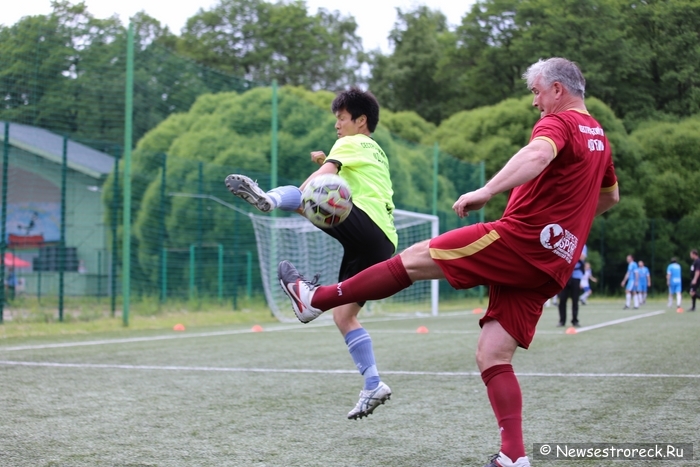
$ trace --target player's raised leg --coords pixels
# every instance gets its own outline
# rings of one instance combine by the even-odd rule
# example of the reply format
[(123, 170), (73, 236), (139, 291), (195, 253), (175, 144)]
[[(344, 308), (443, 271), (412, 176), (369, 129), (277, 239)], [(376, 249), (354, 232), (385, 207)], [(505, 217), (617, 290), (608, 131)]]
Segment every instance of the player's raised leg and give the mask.
[(264, 192), (255, 181), (245, 175), (237, 174), (230, 174), (225, 178), (225, 183), (230, 192), (247, 202), (263, 212), (269, 212), (277, 208), (287, 211), (295, 211), (301, 206), (301, 191), (296, 186), (282, 186), (274, 188), (268, 192)]
[(391, 296), (410, 286), (417, 280), (441, 279), (445, 277), (444, 273), (431, 257), (429, 247), (430, 241), (426, 240), (412, 246), (390, 259), (376, 264), (337, 284), (321, 286), (305, 280), (290, 261), (282, 261), (278, 267), (278, 276), (281, 286), (292, 302), (295, 312), (302, 322), (307, 322), (319, 316), (321, 312), (349, 303), (383, 299)]
[(236, 174), (230, 174), (225, 178), (225, 183), (230, 192), (264, 212), (271, 212), (275, 207), (269, 196), (258, 186), (257, 182), (244, 175)]
[(306, 280), (290, 262), (285, 260), (279, 263), (278, 268), (278, 279), (283, 290), (291, 301), (293, 310), (300, 322), (307, 323), (313, 320), (319, 316), (325, 311), (311, 306), (311, 301), (316, 290), (319, 286), (314, 279), (313, 281)]

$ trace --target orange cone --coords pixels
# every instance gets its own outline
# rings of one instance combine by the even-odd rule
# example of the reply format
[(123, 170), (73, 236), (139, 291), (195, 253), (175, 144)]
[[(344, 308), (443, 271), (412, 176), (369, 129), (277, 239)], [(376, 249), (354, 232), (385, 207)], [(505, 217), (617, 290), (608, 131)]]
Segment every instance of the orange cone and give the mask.
[(183, 324), (177, 323), (179, 324), (174, 325), (173, 330), (176, 331), (185, 331), (185, 326)]
[(678, 307), (676, 310), (677, 313), (683, 313), (684, 311), (685, 310), (681, 307)]
[(567, 334), (576, 334), (577, 332), (576, 328), (572, 326), (573, 327), (566, 328), (568, 329), (564, 332)]
[(251, 329), (252, 332), (262, 332), (263, 330), (262, 326), (255, 324)]
[(427, 327), (423, 326), (419, 326), (416, 331), (418, 333), (428, 333), (429, 331)]
[(473, 314), (481, 314), (483, 313), (483, 309), (481, 308), (476, 308), (473, 310)]

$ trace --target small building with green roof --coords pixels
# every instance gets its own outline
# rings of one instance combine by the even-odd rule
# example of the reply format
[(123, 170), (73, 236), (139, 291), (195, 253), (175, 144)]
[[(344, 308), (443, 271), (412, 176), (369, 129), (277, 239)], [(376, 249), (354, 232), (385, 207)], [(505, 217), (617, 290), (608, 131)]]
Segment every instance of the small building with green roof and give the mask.
[[(66, 252), (64, 267), (64, 294), (69, 295), (107, 295), (110, 271), (109, 234), (101, 192), (105, 180), (115, 167), (115, 157), (47, 130), (25, 124), (0, 122), (0, 138), (3, 150), (0, 167), (8, 160), (7, 187), (3, 186), (0, 177), (1, 203), (5, 203), (6, 215), (6, 228), (5, 249), (14, 255), (31, 263), (31, 267), (17, 268), (15, 274), (22, 279), (22, 293), (29, 295), (58, 295), (60, 263), (59, 248), (63, 229)], [(6, 130), (9, 135), (6, 142)]]

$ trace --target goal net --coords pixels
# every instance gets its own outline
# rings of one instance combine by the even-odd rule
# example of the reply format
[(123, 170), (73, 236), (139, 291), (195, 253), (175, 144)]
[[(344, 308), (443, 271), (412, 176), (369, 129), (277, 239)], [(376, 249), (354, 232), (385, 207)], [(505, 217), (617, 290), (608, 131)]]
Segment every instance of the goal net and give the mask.
[[(265, 297), (272, 312), (281, 321), (297, 321), (290, 302), (280, 287), (277, 276), (277, 266), (281, 260), (289, 260), (309, 281), (318, 273), (320, 284), (327, 284), (337, 282), (343, 251), (339, 242), (323, 232), (301, 216), (280, 217), (249, 214), (253, 222)], [(367, 302), (362, 313), (368, 314), (389, 313), (408, 313), (412, 314), (429, 313), (436, 315), (438, 311), (438, 280), (434, 281), (418, 281), (408, 288), (384, 300)], [(394, 210), (394, 217), (399, 239), (397, 253), (419, 241), (434, 237), (439, 234), (439, 221), (437, 216), (430, 215), (401, 210)]]

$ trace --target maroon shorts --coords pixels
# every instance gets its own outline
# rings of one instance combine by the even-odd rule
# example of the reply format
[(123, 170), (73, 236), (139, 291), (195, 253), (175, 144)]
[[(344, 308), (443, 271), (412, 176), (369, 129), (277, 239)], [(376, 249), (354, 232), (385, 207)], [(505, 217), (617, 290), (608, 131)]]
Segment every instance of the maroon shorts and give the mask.
[(489, 285), (489, 304), (485, 315), (479, 322), (481, 326), (489, 320), (495, 320), (524, 348), (528, 348), (534, 336), (536, 325), (541, 315), (544, 302), (561, 291), (561, 286), (550, 276), (520, 256), (502, 240), (496, 229), (505, 227), (496, 222), (484, 224), (475, 224), (450, 231), (430, 240), (430, 255), (441, 268), (448, 282), (456, 289), (466, 289), (481, 285)]

